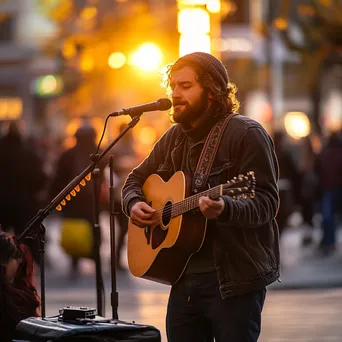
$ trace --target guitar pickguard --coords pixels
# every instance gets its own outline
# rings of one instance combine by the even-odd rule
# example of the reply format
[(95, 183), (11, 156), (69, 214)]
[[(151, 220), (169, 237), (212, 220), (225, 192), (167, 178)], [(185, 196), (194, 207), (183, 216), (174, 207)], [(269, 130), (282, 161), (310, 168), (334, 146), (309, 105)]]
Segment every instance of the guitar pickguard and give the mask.
[(165, 240), (168, 233), (168, 229), (161, 229), (163, 228), (159, 225), (155, 227), (154, 228), (152, 232), (152, 243), (151, 245), (152, 249), (155, 249), (159, 247), (164, 241)]

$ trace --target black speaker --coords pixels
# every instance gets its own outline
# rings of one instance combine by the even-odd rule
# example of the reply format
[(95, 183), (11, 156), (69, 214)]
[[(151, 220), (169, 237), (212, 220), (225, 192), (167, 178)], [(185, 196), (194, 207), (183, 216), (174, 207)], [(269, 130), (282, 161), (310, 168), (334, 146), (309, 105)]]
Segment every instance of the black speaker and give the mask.
[(17, 326), (14, 341), (21, 342), (45, 342), (49, 341), (68, 342), (117, 342), (121, 341), (128, 342), (137, 342), (141, 341), (148, 342), (160, 342), (161, 338), (159, 330), (152, 326), (132, 323), (118, 320), (108, 319), (98, 316), (94, 319), (82, 319), (74, 323), (65, 322), (58, 319), (58, 317), (50, 318), (28, 318), (20, 322)]

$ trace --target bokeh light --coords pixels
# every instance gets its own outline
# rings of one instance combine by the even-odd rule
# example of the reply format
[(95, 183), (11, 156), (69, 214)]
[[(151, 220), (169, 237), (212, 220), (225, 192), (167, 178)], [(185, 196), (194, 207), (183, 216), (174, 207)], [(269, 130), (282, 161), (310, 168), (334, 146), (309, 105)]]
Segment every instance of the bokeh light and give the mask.
[(126, 56), (121, 52), (115, 52), (111, 54), (108, 59), (108, 64), (111, 68), (116, 69), (123, 67), (126, 62)]
[(180, 47), (179, 45), (180, 51), (180, 56), (185, 56), (183, 55), (197, 51), (198, 51), (210, 53), (211, 51), (211, 41), (209, 35), (203, 34), (205, 35), (182, 35), (180, 38)]
[(91, 7), (86, 7), (82, 10), (81, 15), (82, 18), (86, 20), (89, 20), (93, 18), (97, 15), (97, 8), (93, 6)]
[(142, 128), (139, 133), (139, 142), (145, 145), (151, 145), (156, 141), (157, 137), (156, 130), (152, 127), (147, 127), (149, 126)]
[(162, 53), (160, 49), (156, 44), (152, 43), (143, 43), (139, 48), (131, 57), (131, 63), (141, 70), (146, 71), (154, 71), (160, 68), (162, 63), (163, 57)]
[(284, 118), (284, 126), (286, 130), (286, 131), (291, 137), (295, 139), (299, 139), (308, 136), (310, 133), (310, 122), (308, 116), (303, 112), (287, 112)]
[(83, 53), (80, 60), (80, 67), (82, 71), (87, 72), (92, 71), (94, 67), (94, 60), (92, 56), (88, 53)]
[(188, 9), (181, 10), (178, 14), (178, 31), (182, 34), (188, 34), (191, 32), (198, 35), (202, 33), (210, 33), (210, 20), (209, 13), (205, 10), (198, 8)]
[(208, 0), (206, 6), (208, 11), (212, 13), (220, 13), (221, 9), (221, 1), (219, 0)]

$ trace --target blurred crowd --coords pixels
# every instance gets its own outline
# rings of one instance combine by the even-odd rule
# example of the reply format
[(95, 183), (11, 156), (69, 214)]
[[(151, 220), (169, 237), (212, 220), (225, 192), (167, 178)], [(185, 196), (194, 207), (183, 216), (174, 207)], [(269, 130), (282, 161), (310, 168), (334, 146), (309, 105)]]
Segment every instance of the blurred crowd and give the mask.
[[(41, 209), (46, 207), (51, 200), (72, 180), (77, 176), (92, 162), (91, 155), (95, 154), (97, 150), (96, 132), (90, 121), (85, 118), (74, 134), (75, 145), (64, 149), (63, 144), (57, 145), (51, 150), (43, 140), (27, 138), (24, 134), (19, 122), (12, 122), (4, 129), (0, 138), (0, 156), (2, 163), (0, 170), (0, 202), (2, 206), (0, 213), (0, 223), (3, 230), (20, 236), (29, 220)], [(76, 277), (79, 273), (79, 258), (94, 258), (93, 241), (101, 241), (100, 229), (96, 229), (94, 210), (94, 201), (100, 201), (99, 212), (109, 211), (109, 194), (110, 174), (108, 165), (110, 154), (114, 157), (113, 173), (115, 190), (115, 208), (117, 213), (116, 217), (119, 224), (117, 228), (116, 264), (118, 269), (124, 269), (122, 263), (123, 249), (128, 228), (128, 218), (121, 212), (120, 196), (121, 188), (128, 173), (139, 162), (138, 156), (135, 152), (133, 134), (130, 129), (97, 164), (97, 177), (92, 176), (88, 184), (72, 191), (70, 199), (61, 212), (54, 211), (52, 215), (57, 215), (62, 221), (60, 243), (65, 252), (70, 258), (70, 277)], [(39, 265), (39, 247), (37, 238), (31, 238), (30, 233), (24, 241), (31, 250), (34, 262)], [(120, 128), (121, 132), (127, 125), (123, 124)], [(45, 249), (49, 248), (48, 240)], [(97, 153), (102, 153), (100, 148)]]
[[(292, 144), (288, 136), (280, 131), (275, 133), (273, 138), (278, 159), (280, 172), (279, 187), (280, 205), (277, 217), (280, 235), (289, 227), (289, 219), (295, 211), (301, 213), (303, 231), (302, 246), (317, 244), (317, 254), (324, 256), (329, 255), (336, 250), (336, 232), (342, 217), (342, 132), (334, 132), (324, 139), (317, 140), (317, 136), (310, 135), (299, 140), (296, 144)], [(320, 220), (321, 238), (318, 242), (314, 240), (313, 232), (315, 227), (314, 217), (318, 216)]]
[[(337, 132), (324, 139), (320, 138), (317, 144), (317, 136), (310, 136), (294, 141), (284, 132), (279, 131), (272, 134), (280, 169), (279, 191), (280, 195), (280, 205), (277, 218), (280, 234), (291, 227), (289, 220), (294, 212), (300, 212), (302, 219), (302, 247), (317, 245), (317, 252), (324, 257), (336, 251), (336, 232), (342, 216), (342, 134)], [(80, 174), (91, 161), (90, 157), (97, 149), (96, 133), (89, 121), (85, 120), (75, 133), (76, 145), (65, 149), (61, 143), (52, 149), (43, 140), (28, 138), (24, 136), (20, 126), (17, 122), (12, 122), (0, 137), (0, 157), (2, 164), (0, 171), (0, 201), (1, 205), (0, 222), (3, 229), (19, 236), (28, 222), (38, 211), (46, 206), (73, 178)], [(93, 258), (92, 240), (94, 236), (94, 185), (87, 185), (58, 213), (63, 223), (61, 229), (61, 244), (70, 259), (70, 276), (75, 277), (79, 272), (79, 258)], [(120, 190), (126, 177), (132, 168), (140, 162), (141, 158), (137, 155), (133, 135), (129, 130), (107, 155), (114, 155), (115, 208), (118, 212), (116, 229), (117, 229), (116, 265), (119, 270), (124, 270), (123, 252), (128, 226), (128, 218), (121, 212)], [(109, 177), (108, 158), (104, 158), (98, 163), (99, 175), (99, 190), (97, 199), (100, 203), (100, 210), (109, 212)], [(31, 250), (35, 263), (39, 261), (37, 239), (25, 239), (26, 243)], [(313, 232), (317, 227), (315, 218), (320, 217), (321, 240), (316, 242)], [(119, 130), (125, 129), (125, 124)]]

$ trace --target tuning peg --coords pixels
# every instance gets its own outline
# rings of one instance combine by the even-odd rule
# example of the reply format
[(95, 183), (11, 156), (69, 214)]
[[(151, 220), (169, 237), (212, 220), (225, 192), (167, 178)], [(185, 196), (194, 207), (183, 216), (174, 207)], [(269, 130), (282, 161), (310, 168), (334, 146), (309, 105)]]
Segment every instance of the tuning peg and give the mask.
[(249, 195), (250, 198), (255, 198), (255, 192), (253, 189)]
[(244, 199), (244, 200), (248, 198), (246, 197), (248, 197), (245, 193), (241, 195), (242, 199)]

